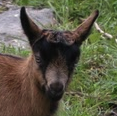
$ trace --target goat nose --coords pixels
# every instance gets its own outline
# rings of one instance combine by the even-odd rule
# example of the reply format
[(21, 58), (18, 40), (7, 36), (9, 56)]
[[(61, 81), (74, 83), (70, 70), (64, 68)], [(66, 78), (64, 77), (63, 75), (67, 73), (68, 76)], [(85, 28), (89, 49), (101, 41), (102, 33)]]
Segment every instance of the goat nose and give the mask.
[(54, 92), (59, 92), (63, 91), (63, 84), (59, 83), (54, 83), (50, 84), (50, 89)]

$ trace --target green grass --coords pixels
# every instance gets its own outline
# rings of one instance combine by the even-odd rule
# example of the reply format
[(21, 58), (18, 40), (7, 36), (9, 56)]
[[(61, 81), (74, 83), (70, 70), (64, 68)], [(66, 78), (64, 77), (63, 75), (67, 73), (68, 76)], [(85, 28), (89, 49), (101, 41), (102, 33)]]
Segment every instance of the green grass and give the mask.
[[(90, 13), (96, 9), (100, 10), (100, 15), (97, 21), (100, 26), (104, 31), (109, 33), (113, 35), (113, 39), (109, 40), (101, 37), (102, 35), (95, 30), (95, 28), (92, 29), (92, 32), (87, 41), (83, 43), (81, 50), (82, 50), (82, 54), (78, 65), (76, 68), (74, 76), (70, 85), (68, 89), (68, 94), (65, 94), (63, 99), (61, 102), (60, 108), (58, 114), (60, 116), (105, 116), (111, 112), (113, 107), (109, 105), (112, 104), (117, 104), (117, 44), (115, 41), (117, 34), (117, 1), (113, 0), (78, 0), (80, 1), (74, 0), (39, 0), (16, 0), (16, 3), (20, 5), (32, 5), (37, 8), (39, 8), (48, 7), (53, 9), (56, 15), (56, 19), (60, 22), (59, 27), (57, 26), (51, 27), (60, 30), (64, 29), (68, 30), (67, 29), (71, 30), (77, 27), (80, 22), (79, 18), (84, 18), (90, 14)], [(28, 52), (24, 50), (22, 52), (21, 50), (12, 48), (10, 52), (10, 53), (22, 55), (27, 55)], [(3, 52), (9, 52), (10, 49), (5, 49), (5, 47), (1, 48)], [(71, 94), (71, 92), (76, 92), (79, 94)], [(112, 115), (107, 115), (110, 116)]]
[(10, 46), (6, 46), (2, 43), (0, 43), (0, 53), (6, 53), (4, 54), (8, 53), (14, 55), (25, 57), (29, 55), (30, 51), (31, 50), (27, 50), (19, 48), (14, 47), (9, 45)]

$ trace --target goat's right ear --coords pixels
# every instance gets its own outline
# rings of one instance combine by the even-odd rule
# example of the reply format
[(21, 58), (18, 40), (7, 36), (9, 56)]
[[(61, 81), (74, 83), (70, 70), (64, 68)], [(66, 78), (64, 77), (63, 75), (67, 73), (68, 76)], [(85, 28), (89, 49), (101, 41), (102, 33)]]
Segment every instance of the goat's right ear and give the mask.
[(42, 31), (40, 28), (39, 30), (39, 28), (28, 16), (26, 12), (25, 7), (22, 7), (20, 12), (20, 16), (21, 24), (25, 34), (26, 34), (29, 40), (31, 47), (33, 45), (36, 40), (36, 38), (37, 40), (40, 35)]

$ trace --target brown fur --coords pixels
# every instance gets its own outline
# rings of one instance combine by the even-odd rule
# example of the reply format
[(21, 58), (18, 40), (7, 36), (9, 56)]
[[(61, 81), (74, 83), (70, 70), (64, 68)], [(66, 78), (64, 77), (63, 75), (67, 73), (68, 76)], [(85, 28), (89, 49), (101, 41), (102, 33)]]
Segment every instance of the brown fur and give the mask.
[[(23, 116), (49, 116), (50, 112), (50, 106), (52, 105), (50, 101), (42, 94), (44, 93), (39, 92), (38, 88), (35, 86), (36, 82), (36, 78), (38, 75), (41, 82), (43, 81), (41, 74), (40, 72), (37, 72), (37, 67), (34, 62), (34, 58), (32, 56), (27, 59), (24, 59), (18, 60), (14, 58), (10, 57), (2, 56), (1, 54), (0, 59), (0, 116), (22, 116), (23, 113)], [(44, 108), (44, 112), (43, 110)]]

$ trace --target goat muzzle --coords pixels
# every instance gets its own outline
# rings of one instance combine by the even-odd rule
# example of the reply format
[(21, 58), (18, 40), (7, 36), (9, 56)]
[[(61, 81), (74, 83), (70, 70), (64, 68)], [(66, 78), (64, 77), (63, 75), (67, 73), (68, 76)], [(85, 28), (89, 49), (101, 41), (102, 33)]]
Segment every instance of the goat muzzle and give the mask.
[(60, 100), (62, 98), (64, 91), (64, 86), (60, 83), (54, 83), (50, 84), (50, 86), (48, 88), (47, 93), (50, 99), (56, 101)]

